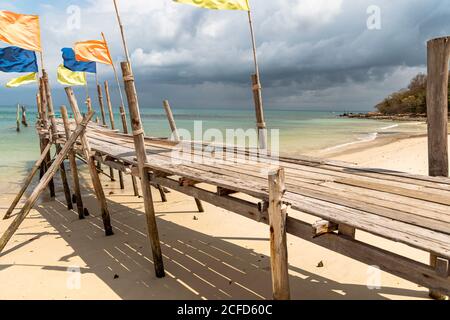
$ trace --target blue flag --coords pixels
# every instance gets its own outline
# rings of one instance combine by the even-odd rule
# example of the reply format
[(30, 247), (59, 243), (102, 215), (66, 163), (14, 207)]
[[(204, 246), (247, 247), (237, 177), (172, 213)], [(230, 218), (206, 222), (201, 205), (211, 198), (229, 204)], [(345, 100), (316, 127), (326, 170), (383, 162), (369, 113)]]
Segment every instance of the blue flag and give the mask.
[(64, 48), (60, 51), (62, 51), (62, 56), (64, 60), (64, 67), (74, 72), (81, 72), (96, 73), (96, 63), (94, 62), (87, 62), (77, 61), (75, 57), (75, 53), (73, 49), (71, 48)]
[(38, 72), (38, 68), (36, 56), (35, 52), (17, 47), (11, 46), (12, 47), (0, 48), (0, 71), (5, 72), (31, 73)]

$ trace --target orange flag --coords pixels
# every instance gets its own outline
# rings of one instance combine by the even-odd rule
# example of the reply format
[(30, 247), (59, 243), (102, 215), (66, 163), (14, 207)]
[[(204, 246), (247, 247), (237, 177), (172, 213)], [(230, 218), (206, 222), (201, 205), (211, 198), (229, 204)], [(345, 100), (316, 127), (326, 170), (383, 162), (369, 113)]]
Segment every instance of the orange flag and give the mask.
[(0, 40), (12, 45), (28, 50), (42, 52), (40, 34), (39, 17), (34, 15), (25, 15), (7, 11), (0, 11)]
[(74, 49), (76, 57), (76, 60), (80, 61), (89, 62), (97, 62), (111, 65), (113, 64), (109, 49), (106, 41), (96, 40), (88, 40), (90, 41), (78, 42), (76, 43)]

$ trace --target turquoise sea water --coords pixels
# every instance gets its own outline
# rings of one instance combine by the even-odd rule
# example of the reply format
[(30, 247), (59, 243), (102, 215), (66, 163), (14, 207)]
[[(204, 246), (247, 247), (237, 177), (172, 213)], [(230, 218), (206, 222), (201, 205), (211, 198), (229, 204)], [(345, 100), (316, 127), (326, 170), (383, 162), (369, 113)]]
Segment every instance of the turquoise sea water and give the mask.
[[(424, 129), (416, 124), (387, 122), (382, 121), (338, 118), (339, 112), (328, 112), (267, 109), (266, 114), (266, 121), (269, 129), (278, 129), (280, 137), (280, 152), (293, 155), (312, 152), (329, 148), (339, 148), (339, 146), (373, 140), (381, 135), (392, 134), (400, 132), (416, 132)], [(22, 127), (20, 134), (15, 131), (16, 106), (0, 106), (0, 187), (5, 186), (5, 182), (12, 182), (20, 176), (34, 163), (39, 154), (38, 140), (35, 132), (34, 123), (36, 118), (35, 107), (29, 106), (27, 110), (29, 128)], [(253, 110), (225, 109), (206, 109), (173, 109), (178, 128), (193, 132), (195, 121), (202, 121), (203, 131), (213, 128), (223, 132), (227, 129), (252, 129), (255, 125), (255, 116)], [(170, 131), (163, 108), (160, 108), (140, 108), (147, 136), (169, 137)], [(117, 112), (116, 115), (116, 125), (121, 128), (121, 122)]]

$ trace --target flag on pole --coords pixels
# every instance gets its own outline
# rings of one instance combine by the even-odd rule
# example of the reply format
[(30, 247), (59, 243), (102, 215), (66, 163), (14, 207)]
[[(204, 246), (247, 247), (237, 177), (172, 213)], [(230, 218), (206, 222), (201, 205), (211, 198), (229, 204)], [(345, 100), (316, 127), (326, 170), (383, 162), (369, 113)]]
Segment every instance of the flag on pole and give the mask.
[(11, 88), (17, 87), (28, 84), (37, 82), (37, 73), (32, 73), (10, 80), (6, 85), (6, 87)]
[(62, 64), (58, 67), (57, 74), (57, 79), (60, 84), (70, 86), (83, 86), (87, 84), (86, 79), (86, 73), (84, 72), (74, 72), (66, 68)]
[(38, 72), (38, 68), (36, 56), (35, 52), (17, 47), (11, 46), (12, 47), (0, 48), (0, 71), (5, 72), (16, 72), (20, 73), (29, 72)]
[(75, 51), (71, 48), (64, 48), (60, 51), (62, 51), (62, 57), (64, 61), (64, 67), (72, 71), (81, 72), (96, 73), (96, 63), (94, 62), (89, 62), (77, 61), (75, 55)]
[(193, 5), (199, 7), (208, 9), (225, 10), (240, 10), (249, 11), (250, 9), (248, 0), (172, 0), (175, 2)]
[(106, 42), (101, 40), (88, 40), (90, 41), (78, 42), (76, 43), (74, 48), (76, 59), (77, 61), (88, 62), (99, 62), (99, 63), (112, 65), (113, 63), (109, 50), (108, 46)]
[(19, 14), (8, 11), (0, 11), (0, 40), (15, 46), (17, 46), (28, 50), (42, 52), (41, 43), (39, 17), (34, 15), (29, 15)]

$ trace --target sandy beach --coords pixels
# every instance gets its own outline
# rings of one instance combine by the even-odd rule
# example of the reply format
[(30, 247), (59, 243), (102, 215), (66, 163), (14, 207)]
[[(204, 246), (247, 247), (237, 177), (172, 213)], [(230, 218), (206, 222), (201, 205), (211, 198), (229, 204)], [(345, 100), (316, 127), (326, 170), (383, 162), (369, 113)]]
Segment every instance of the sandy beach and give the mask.
[[(121, 191), (117, 182), (102, 178), (111, 211), (115, 236), (105, 238), (96, 202), (84, 171), (83, 187), (85, 203), (92, 215), (80, 222), (76, 213), (65, 208), (62, 192), (59, 188), (57, 201), (48, 202), (45, 198), (30, 214), (0, 257), (0, 282), (5, 290), (0, 290), (0, 299), (268, 299), (272, 297), (269, 254), (269, 231), (267, 226), (215, 207), (205, 204), (206, 213), (198, 213), (193, 199), (175, 192), (168, 193), (168, 203), (161, 203), (158, 193), (153, 192), (167, 276), (163, 280), (154, 277), (149, 241), (147, 241), (142, 199), (132, 196), (132, 188), (128, 184), (125, 191)], [(384, 272), (379, 273), (374, 268), (294, 237), (288, 236), (291, 293), (293, 299), (427, 299), (429, 290)], [(427, 174), (427, 144), (425, 136), (357, 145), (349, 149), (317, 154), (365, 166), (385, 168), (423, 174)], [(356, 237), (423, 262), (429, 261), (426, 253), (360, 232)], [(11, 190), (0, 199), (0, 215), (4, 214), (16, 190)], [(0, 221), (0, 233), (5, 230), (10, 221)], [(379, 279), (381, 288), (370, 287), (374, 279)], [(313, 222), (318, 218), (305, 217)]]

